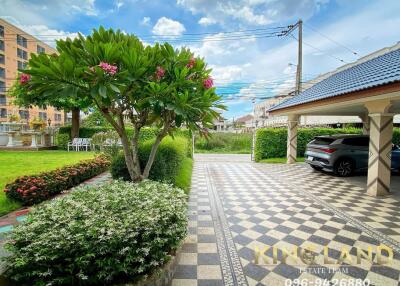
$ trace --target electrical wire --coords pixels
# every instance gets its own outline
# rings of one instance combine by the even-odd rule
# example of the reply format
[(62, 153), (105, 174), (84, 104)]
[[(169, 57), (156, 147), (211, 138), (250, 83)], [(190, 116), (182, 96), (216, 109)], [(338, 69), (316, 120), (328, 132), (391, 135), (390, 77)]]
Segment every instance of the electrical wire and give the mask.
[(325, 38), (339, 46), (347, 50), (354, 55), (359, 56), (359, 54), (355, 51), (341, 43), (331, 38), (319, 31), (315, 28), (308, 24), (306, 24), (304, 23), (305, 26), (311, 30), (312, 30), (320, 35)]
[[(327, 53), (327, 52), (320, 49), (308, 43), (303, 40), (302, 42), (306, 45), (326, 55), (343, 63), (347, 64), (347, 62), (340, 58), (331, 54)], [(294, 35), (290, 34), (291, 37), (293, 38), (297, 41), (298, 41), (298, 37), (297, 39)]]

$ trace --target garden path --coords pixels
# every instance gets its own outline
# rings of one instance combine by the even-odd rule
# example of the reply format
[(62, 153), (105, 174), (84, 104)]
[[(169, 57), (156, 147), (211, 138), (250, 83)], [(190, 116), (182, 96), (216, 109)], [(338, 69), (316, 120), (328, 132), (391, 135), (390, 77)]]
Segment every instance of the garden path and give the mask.
[[(303, 285), (301, 281), (307, 281), (306, 285), (329, 285), (328, 281), (339, 286), (342, 280), (347, 285), (362, 285), (362, 280), (371, 285), (398, 285), (400, 273), (400, 237), (397, 232), (400, 228), (400, 224), (393, 214), (400, 211), (399, 201), (395, 197), (381, 198), (370, 198), (362, 194), (363, 189), (345, 180), (314, 172), (303, 164), (288, 165), (284, 164), (258, 164), (250, 162), (249, 157), (230, 155), (196, 155), (189, 204), (189, 234), (185, 242), (172, 285), (297, 285)], [(291, 252), (296, 246), (300, 249), (312, 248), (312, 254), (303, 256), (305, 260), (314, 258), (315, 264), (309, 265), (292, 257), (287, 258), (286, 264), (282, 263), (282, 247)], [(394, 250), (393, 260), (385, 265), (377, 265), (377, 247), (383, 243)], [(366, 252), (371, 245), (373, 264), (363, 258), (357, 265), (357, 247)], [(279, 247), (277, 264), (273, 260), (273, 250), (265, 248), (273, 245)], [(255, 252), (257, 248), (266, 255), (260, 255), (257, 264)], [(342, 262), (336, 263), (344, 251), (348, 251)], [(385, 251), (383, 257), (384, 262), (388, 262)], [(324, 261), (325, 246), (328, 260)]]

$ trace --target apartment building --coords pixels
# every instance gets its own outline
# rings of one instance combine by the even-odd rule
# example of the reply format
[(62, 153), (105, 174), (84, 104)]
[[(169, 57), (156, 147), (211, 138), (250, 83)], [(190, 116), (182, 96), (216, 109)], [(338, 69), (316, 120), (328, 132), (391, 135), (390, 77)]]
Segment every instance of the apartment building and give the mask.
[(22, 119), (28, 121), (34, 118), (40, 118), (54, 126), (59, 126), (64, 124), (64, 112), (52, 107), (48, 107), (45, 109), (35, 107), (28, 109), (17, 106), (12, 104), (12, 98), (7, 96), (7, 90), (13, 86), (19, 71), (25, 68), (31, 54), (45, 53), (50, 54), (56, 53), (56, 50), (45, 43), (30, 35), (3, 19), (0, 19), (0, 122), (6, 122), (9, 115), (17, 115)]

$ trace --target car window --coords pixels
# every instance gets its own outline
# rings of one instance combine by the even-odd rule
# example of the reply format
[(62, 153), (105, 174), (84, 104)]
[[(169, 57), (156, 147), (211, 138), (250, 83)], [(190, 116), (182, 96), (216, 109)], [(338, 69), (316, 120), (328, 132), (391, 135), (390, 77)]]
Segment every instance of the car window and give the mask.
[(328, 145), (334, 142), (337, 139), (332, 138), (322, 137), (315, 137), (314, 141), (311, 143), (318, 145)]
[(342, 143), (346, 145), (357, 146), (369, 146), (369, 138), (367, 137), (356, 137), (354, 138), (347, 138), (343, 139)]

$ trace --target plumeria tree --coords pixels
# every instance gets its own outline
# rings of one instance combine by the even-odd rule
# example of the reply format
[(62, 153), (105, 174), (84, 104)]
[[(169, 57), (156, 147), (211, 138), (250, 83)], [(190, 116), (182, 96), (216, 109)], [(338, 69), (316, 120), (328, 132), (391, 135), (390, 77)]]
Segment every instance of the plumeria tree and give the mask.
[[(89, 36), (57, 41), (58, 55), (48, 55), (42, 54), (32, 57), (29, 61), (27, 70), (20, 77), (15, 90), (28, 100), (35, 98), (50, 100), (67, 96), (75, 100), (82, 100), (96, 106), (116, 131), (121, 139), (126, 162), (132, 180), (139, 181), (148, 177), (152, 165), (159, 145), (162, 139), (179, 127), (184, 126), (191, 130), (203, 133), (219, 115), (216, 109), (225, 109), (220, 103), (220, 97), (216, 94), (210, 72), (203, 59), (195, 57), (189, 49), (184, 48), (177, 50), (167, 43), (146, 46), (135, 36), (112, 30), (106, 30), (101, 27)], [(159, 131), (156, 137), (146, 165), (142, 169), (139, 163), (138, 149), (140, 130), (146, 126), (157, 126)], [(133, 136), (129, 138), (125, 126), (127, 119), (134, 128)]]

